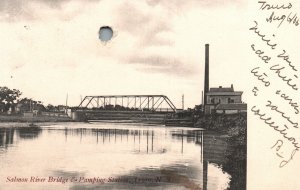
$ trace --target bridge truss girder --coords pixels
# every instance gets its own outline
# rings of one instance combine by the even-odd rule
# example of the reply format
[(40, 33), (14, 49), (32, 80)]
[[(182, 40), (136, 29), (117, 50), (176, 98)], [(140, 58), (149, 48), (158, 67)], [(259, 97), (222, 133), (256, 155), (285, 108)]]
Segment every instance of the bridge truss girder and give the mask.
[(130, 108), (135, 110), (139, 110), (144, 111), (142, 110), (157, 111), (165, 111), (176, 112), (176, 108), (169, 98), (167, 96), (163, 95), (111, 95), (109, 96), (85, 96), (85, 97), (81, 102), (78, 107), (81, 108), (94, 108), (109, 109), (126, 108)]

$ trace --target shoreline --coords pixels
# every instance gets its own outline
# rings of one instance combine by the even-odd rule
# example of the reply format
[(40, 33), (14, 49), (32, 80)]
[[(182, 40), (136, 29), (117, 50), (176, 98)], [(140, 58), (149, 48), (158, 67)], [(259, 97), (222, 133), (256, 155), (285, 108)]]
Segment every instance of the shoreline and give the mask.
[(83, 123), (85, 122), (68, 121), (53, 121), (37, 122), (16, 122), (4, 121), (0, 121), (0, 128), (19, 128), (32, 127), (31, 124), (33, 124), (38, 127), (41, 127), (51, 125), (58, 125), (68, 123)]
[[(53, 121), (37, 122), (33, 122), (29, 121), (25, 122), (7, 121), (0, 121), (0, 128), (23, 128), (36, 127), (40, 127), (53, 125), (74, 124), (78, 124), (82, 123), (86, 124), (88, 123), (92, 124), (96, 122), (88, 122), (70, 121)], [(136, 122), (137, 123), (129, 122), (97, 122), (100, 123), (121, 124), (143, 124), (149, 126), (155, 126), (159, 125), (158, 123), (154, 123)], [(174, 128), (178, 127), (189, 128), (202, 129), (203, 131), (203, 128), (201, 128), (193, 126), (189, 127), (185, 126), (175, 126), (177, 125), (171, 126), (166, 126), (165, 124), (165, 127)], [(33, 127), (32, 125), (33, 123)]]

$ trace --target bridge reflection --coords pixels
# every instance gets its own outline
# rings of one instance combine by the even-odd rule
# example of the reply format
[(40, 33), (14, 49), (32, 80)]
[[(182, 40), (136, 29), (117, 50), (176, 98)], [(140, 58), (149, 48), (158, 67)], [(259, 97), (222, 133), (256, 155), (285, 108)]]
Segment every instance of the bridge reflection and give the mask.
[[(202, 189), (207, 190), (208, 174), (208, 167), (209, 163), (214, 163), (221, 166), (225, 163), (225, 153), (229, 147), (227, 144), (226, 139), (220, 137), (216, 134), (211, 134), (202, 130), (180, 130), (171, 130), (171, 134), (172, 138), (177, 140), (181, 142), (181, 154), (184, 154), (184, 143), (194, 143), (199, 146), (200, 156), (200, 163), (202, 166)], [(64, 133), (66, 142), (68, 140), (68, 136), (80, 136), (80, 141), (86, 136), (93, 135), (96, 142), (104, 145), (107, 143), (128, 142), (129, 139), (133, 139), (134, 145), (138, 145), (138, 148), (134, 150), (138, 153), (144, 153), (148, 154), (155, 153), (163, 154), (168, 150), (164, 148), (154, 148), (154, 144), (159, 144), (158, 140), (155, 141), (154, 138), (156, 131), (154, 130), (111, 129), (94, 129), (82, 128), (74, 129), (66, 128), (60, 130), (64, 131)], [(146, 142), (146, 146), (141, 148), (145, 143), (141, 143), (142, 140)], [(166, 130), (164, 135), (168, 135)], [(219, 146), (219, 149), (214, 147)]]

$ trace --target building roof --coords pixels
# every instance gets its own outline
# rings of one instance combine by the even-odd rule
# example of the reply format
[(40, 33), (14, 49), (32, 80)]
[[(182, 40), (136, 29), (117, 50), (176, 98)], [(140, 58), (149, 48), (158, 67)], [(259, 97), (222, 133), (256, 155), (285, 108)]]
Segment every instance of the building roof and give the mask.
[(243, 92), (242, 91), (228, 92), (221, 92), (223, 91), (217, 92), (213, 92), (209, 91), (211, 92), (207, 92), (207, 95), (211, 95), (209, 96), (213, 95), (217, 95), (215, 96), (219, 95), (232, 96), (239, 96), (237, 95), (241, 96)]
[(219, 86), (218, 88), (216, 87), (210, 88), (210, 90), (205, 94), (212, 96), (212, 95), (219, 96), (223, 96), (221, 95), (228, 96), (241, 96), (243, 92), (241, 91), (234, 91), (233, 83), (232, 85), (231, 83), (231, 87), (225, 87)]
[(243, 103), (238, 103), (234, 104), (234, 103), (232, 104), (219, 104), (216, 106), (216, 110), (247, 110), (247, 104)]
[(221, 86), (218, 88), (210, 88), (209, 92), (234, 92), (234, 89), (232, 88), (224, 88)]

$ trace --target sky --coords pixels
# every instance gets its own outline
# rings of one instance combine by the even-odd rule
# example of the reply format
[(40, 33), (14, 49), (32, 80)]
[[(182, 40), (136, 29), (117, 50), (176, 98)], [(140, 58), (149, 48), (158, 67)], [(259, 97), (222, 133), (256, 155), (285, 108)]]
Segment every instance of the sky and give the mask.
[[(244, 35), (247, 31), (249, 23), (244, 20), (248, 4), (242, 0), (190, 0), (186, 1), (180, 0), (171, 1), (167, 0), (116, 1), (104, 0), (0, 0), (0, 60), (0, 85), (18, 89), (23, 92), (22, 97), (29, 97), (41, 101), (45, 104), (65, 104), (68, 93), (68, 104), (74, 106), (79, 105), (81, 97), (88, 95), (123, 95), (162, 94), (168, 96), (177, 107), (181, 109), (181, 98), (184, 93), (186, 107), (193, 107), (201, 102), (201, 94), (204, 82), (204, 48), (206, 43), (210, 43), (210, 87), (216, 87), (220, 86), (229, 87), (232, 83), (237, 91), (245, 91), (247, 84), (243, 79), (247, 71), (244, 66), (245, 62), (243, 49), (247, 49), (249, 44), (245, 43)], [(101, 42), (98, 37), (98, 31), (101, 26), (110, 26), (114, 32), (113, 38), (107, 43)], [(247, 101), (245, 95), (242, 100)]]

